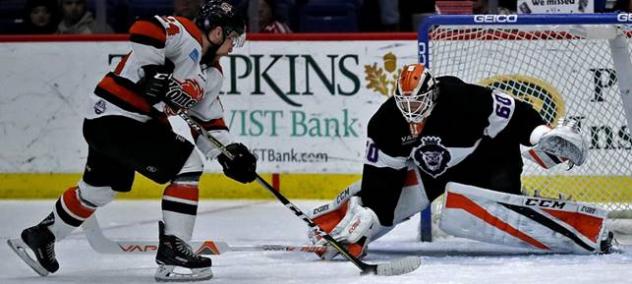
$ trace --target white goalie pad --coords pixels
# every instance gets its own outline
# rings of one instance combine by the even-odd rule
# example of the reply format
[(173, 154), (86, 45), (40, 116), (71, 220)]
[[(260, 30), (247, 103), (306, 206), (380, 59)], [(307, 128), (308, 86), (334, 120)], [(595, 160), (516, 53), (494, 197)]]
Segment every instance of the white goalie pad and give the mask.
[(601, 241), (607, 234), (604, 224), (607, 217), (607, 211), (585, 203), (564, 200), (509, 194), (489, 190), (482, 188), (450, 182), (446, 187), (446, 195), (439, 225), (446, 233), (456, 236), (491, 243), (541, 250), (558, 253), (601, 253)]

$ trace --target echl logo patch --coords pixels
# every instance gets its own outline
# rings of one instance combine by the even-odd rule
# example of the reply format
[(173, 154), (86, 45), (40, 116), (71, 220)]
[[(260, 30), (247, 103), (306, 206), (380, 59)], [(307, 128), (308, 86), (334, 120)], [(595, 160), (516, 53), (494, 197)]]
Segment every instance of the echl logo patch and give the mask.
[(441, 138), (429, 136), (429, 137), (421, 137), (421, 145), (417, 147), (413, 150), (413, 158), (418, 166), (425, 172), (431, 176), (436, 177), (444, 173), (447, 169), (447, 165), (451, 158), (450, 154), (446, 147), (441, 144)]
[(94, 106), (94, 112), (99, 115), (106, 111), (106, 105), (105, 101), (101, 100), (99, 100)]

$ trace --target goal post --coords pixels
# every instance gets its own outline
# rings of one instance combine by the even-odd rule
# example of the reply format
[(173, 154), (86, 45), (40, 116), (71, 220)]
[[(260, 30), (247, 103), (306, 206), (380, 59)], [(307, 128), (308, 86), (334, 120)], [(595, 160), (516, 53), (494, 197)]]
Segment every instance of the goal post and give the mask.
[[(515, 15), (437, 15), (428, 17), (418, 28), (418, 61), (425, 64), (435, 76), (451, 75), (459, 77), (465, 81), (499, 89), (533, 105), (550, 125), (555, 126), (559, 119), (569, 117), (579, 120), (582, 132), (590, 143), (588, 160), (585, 164), (568, 171), (563, 164), (547, 171), (525, 159), (522, 179), (524, 192), (532, 193), (537, 189), (543, 196), (556, 197), (561, 193), (574, 199), (598, 204), (611, 211), (613, 216), (631, 215), (632, 209), (632, 137), (629, 130), (632, 125), (632, 65), (630, 56), (632, 49), (632, 14), (559, 14)], [(420, 228), (421, 240), (432, 240), (432, 213), (427, 211), (422, 213)], [(440, 205), (433, 205), (435, 212)]]

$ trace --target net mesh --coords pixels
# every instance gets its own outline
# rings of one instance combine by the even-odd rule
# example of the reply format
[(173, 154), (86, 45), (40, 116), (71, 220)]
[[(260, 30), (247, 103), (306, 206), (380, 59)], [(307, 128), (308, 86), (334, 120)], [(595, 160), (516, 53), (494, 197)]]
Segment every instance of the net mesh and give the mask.
[[(610, 210), (623, 213), (632, 212), (632, 140), (627, 126), (612, 58), (607, 39), (592, 39), (595, 35), (603, 37), (614, 30), (614, 26), (608, 27), (565, 25), (561, 26), (483, 26), (435, 26), (429, 34), (429, 60), (430, 68), (435, 76), (454, 75), (468, 82), (480, 84), (503, 90), (517, 98), (531, 103), (547, 122), (554, 126), (560, 118), (571, 117), (579, 120), (582, 132), (590, 142), (589, 158), (584, 165), (568, 170), (566, 165), (559, 165), (553, 169), (545, 170), (528, 160), (524, 160), (523, 185), (525, 191), (532, 193), (537, 189), (543, 196), (558, 197), (559, 192), (576, 200), (598, 203)], [(630, 31), (624, 31), (630, 53)]]

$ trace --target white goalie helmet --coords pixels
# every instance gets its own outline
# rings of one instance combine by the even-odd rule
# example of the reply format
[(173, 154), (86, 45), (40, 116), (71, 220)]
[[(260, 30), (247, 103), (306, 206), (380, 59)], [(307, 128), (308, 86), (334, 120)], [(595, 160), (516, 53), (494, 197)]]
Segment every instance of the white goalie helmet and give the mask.
[(406, 120), (410, 123), (419, 123), (429, 116), (434, 107), (438, 92), (436, 81), (423, 64), (417, 64), (405, 65), (399, 75), (397, 82), (397, 87), (394, 95), (397, 107), (402, 113)]

